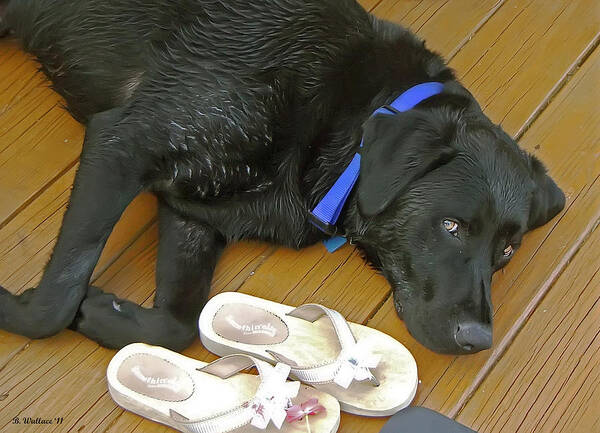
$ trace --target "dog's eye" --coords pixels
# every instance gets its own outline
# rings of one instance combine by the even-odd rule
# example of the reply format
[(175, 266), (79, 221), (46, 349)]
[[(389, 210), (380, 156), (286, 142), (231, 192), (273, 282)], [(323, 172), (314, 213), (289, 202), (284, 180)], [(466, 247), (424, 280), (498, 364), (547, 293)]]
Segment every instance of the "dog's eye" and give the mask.
[(513, 245), (508, 245), (503, 251), (503, 253), (505, 257), (509, 257), (513, 254), (514, 250), (512, 246)]
[(450, 233), (456, 236), (458, 231), (459, 226), (457, 222), (455, 221), (447, 219), (443, 221), (444, 228)]

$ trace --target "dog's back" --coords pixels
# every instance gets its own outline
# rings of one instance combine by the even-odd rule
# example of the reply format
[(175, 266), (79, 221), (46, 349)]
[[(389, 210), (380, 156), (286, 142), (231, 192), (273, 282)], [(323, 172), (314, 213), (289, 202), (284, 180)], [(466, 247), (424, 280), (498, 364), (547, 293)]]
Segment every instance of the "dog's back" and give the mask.
[(162, 32), (170, 30), (164, 25), (171, 20), (164, 14), (175, 8), (159, 7), (160, 1), (142, 1), (54, 0), (14, 0), (9, 2), (5, 13), (8, 24), (22, 42), (25, 50), (39, 58), (42, 69), (52, 82), (55, 89), (64, 97), (71, 112), (79, 121), (85, 121), (93, 114), (121, 104), (128, 96), (140, 74), (144, 70), (148, 52), (148, 44)]
[[(341, 46), (331, 35), (348, 36), (348, 32), (339, 29), (352, 27), (357, 34), (366, 29), (367, 15), (354, 0), (335, 1), (327, 0), (276, 0), (266, 9), (264, 0), (182, 0), (167, 3), (159, 0), (11, 0), (4, 0), (6, 20), (27, 51), (38, 57), (44, 71), (57, 91), (63, 95), (72, 114), (80, 121), (86, 121), (92, 114), (121, 105), (128, 99), (148, 69), (164, 54), (164, 61), (172, 63), (195, 61), (182, 67), (198, 69), (218, 67), (238, 74), (284, 67), (297, 71), (306, 68), (307, 76), (318, 69), (318, 57), (328, 50), (325, 44), (335, 47)], [(344, 14), (332, 12), (341, 8), (345, 10)], [(327, 52), (328, 64), (332, 55)]]

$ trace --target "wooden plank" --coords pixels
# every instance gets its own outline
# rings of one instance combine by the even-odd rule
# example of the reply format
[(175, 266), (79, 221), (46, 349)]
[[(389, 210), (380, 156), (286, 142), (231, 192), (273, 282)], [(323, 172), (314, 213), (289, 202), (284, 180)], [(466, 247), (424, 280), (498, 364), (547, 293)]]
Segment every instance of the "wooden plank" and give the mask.
[[(522, 139), (522, 145), (537, 154), (548, 163), (551, 172), (569, 196), (568, 209), (552, 223), (527, 235), (522, 248), (504, 270), (494, 276), (492, 299), (494, 306), (494, 346), (492, 350), (468, 356), (457, 357), (434, 354), (423, 347), (413, 339), (395, 313), (391, 298), (368, 324), (388, 333), (404, 343), (413, 353), (417, 361), (421, 382), (415, 402), (449, 414), (454, 415), (492, 366), (502, 355), (522, 325), (559, 274), (567, 265), (600, 218), (600, 114), (595, 107), (600, 94), (597, 84), (600, 68), (600, 52), (595, 52)], [(376, 432), (381, 423), (352, 418), (350, 432)], [(565, 151), (567, 142), (570, 147)]]
[(504, 4), (506, 0), (449, 0), (443, 1), (437, 0), (409, 1), (383, 1), (372, 12), (377, 16), (399, 23), (415, 32), (426, 42), (426, 46), (443, 55), (447, 59), (452, 58), (458, 51), (490, 18)]
[[(361, 322), (374, 313), (374, 309), (386, 299), (390, 286), (382, 276), (374, 272), (355, 249), (347, 246), (330, 255), (322, 245), (316, 245), (300, 251), (279, 250), (268, 259), (240, 288), (241, 292), (291, 305), (298, 305), (309, 302), (322, 303), (336, 306), (349, 320)], [(306, 260), (311, 266), (297, 266), (302, 260)], [(370, 290), (363, 290), (366, 286)]]
[(475, 428), (480, 432), (593, 432), (600, 419), (598, 404), (600, 400), (600, 282), (600, 229), (596, 229), (577, 254), (528, 321), (505, 354), (489, 374), (468, 403), (459, 413), (458, 420)]
[(518, 136), (525, 129), (547, 102), (547, 96), (554, 93), (581, 60), (582, 53), (588, 53), (591, 47), (596, 45), (600, 36), (600, 4), (594, 0), (565, 0), (548, 2), (544, 0), (523, 1), (519, 0), (509, 0), (492, 16), (484, 27), (461, 50), (453, 60), (451, 66), (457, 70), (462, 80), (476, 97), (488, 115), (495, 121), (501, 124), (508, 133)]
[(0, 43), (0, 52), (7, 62), (0, 69), (0, 186), (0, 224), (15, 215), (34, 198), (47, 185), (75, 164), (79, 155), (83, 138), (83, 127), (74, 120), (70, 116), (61, 106), (61, 98), (49, 88), (42, 74), (37, 71), (37, 65), (22, 52), (17, 50), (16, 41), (4, 38)]
[[(55, 400), (54, 410), (43, 415), (28, 411), (29, 406), (37, 399), (43, 397), (47, 389), (58, 382), (90, 355), (97, 344), (73, 333), (65, 332), (54, 337), (37, 341), (15, 357), (14, 361), (5, 366), (0, 383), (3, 393), (9, 396), (0, 402), (0, 427), (4, 430), (10, 427), (12, 431), (23, 431), (21, 426), (10, 424), (15, 416), (22, 416), (52, 418), (59, 415), (65, 409), (61, 401)], [(29, 359), (36, 359), (36, 362), (30, 362)]]

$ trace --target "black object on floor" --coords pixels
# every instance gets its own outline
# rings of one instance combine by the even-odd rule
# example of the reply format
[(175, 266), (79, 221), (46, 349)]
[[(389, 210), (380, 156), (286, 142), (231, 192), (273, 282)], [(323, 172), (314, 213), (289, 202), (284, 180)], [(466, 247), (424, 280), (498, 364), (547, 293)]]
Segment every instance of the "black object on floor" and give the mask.
[(413, 407), (403, 409), (392, 417), (384, 426), (380, 433), (477, 433), (477, 432), (435, 411), (422, 407)]

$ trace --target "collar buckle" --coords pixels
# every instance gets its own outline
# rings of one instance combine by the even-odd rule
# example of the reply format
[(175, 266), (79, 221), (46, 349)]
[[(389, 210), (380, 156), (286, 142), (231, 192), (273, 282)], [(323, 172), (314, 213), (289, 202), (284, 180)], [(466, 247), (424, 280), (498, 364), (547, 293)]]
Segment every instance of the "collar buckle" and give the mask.
[(331, 236), (337, 235), (338, 229), (336, 225), (328, 223), (322, 220), (318, 217), (311, 211), (308, 218), (310, 223), (321, 231)]
[(402, 112), (400, 111), (391, 105), (385, 105), (380, 108), (382, 108), (387, 110), (390, 111), (391, 114), (399, 114)]

